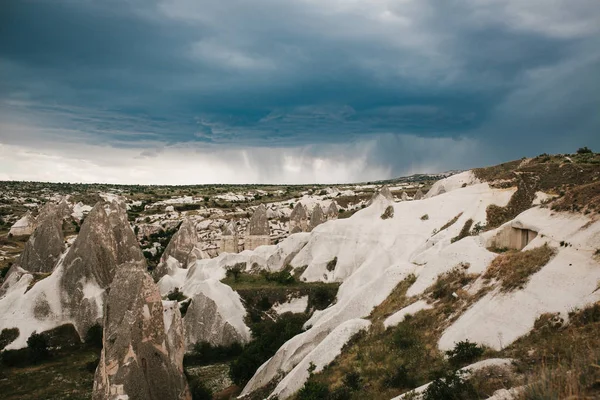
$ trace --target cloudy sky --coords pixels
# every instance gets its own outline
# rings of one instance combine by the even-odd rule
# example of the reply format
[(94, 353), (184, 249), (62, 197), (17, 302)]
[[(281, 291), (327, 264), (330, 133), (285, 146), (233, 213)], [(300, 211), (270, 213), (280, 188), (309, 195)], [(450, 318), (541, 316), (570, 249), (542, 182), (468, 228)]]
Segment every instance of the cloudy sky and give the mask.
[(600, 1), (592, 0), (3, 0), (0, 5), (0, 179), (93, 182), (181, 184), (185, 183), (344, 182), (382, 179), (415, 173), (475, 167), (543, 153), (571, 152), (584, 145), (600, 151)]

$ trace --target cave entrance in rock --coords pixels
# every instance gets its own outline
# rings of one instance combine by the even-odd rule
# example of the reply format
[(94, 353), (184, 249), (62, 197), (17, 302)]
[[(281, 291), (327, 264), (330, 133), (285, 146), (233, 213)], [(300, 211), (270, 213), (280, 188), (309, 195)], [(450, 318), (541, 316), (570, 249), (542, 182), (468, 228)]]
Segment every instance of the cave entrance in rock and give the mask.
[(538, 233), (532, 230), (528, 229), (514, 228), (513, 226), (511, 236), (511, 247), (517, 250), (521, 250), (525, 247), (536, 237)]

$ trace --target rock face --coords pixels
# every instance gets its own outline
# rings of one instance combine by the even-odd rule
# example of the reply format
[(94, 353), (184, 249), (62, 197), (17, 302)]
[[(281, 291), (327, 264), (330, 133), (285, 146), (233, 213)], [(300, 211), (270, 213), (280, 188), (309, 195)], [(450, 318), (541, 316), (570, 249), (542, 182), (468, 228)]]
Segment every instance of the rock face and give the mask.
[(40, 209), (37, 217), (35, 223), (36, 227), (50, 215), (56, 215), (61, 222), (64, 219), (69, 218), (72, 211), (70, 204), (67, 202), (66, 198), (62, 197), (58, 202), (54, 203), (47, 203)]
[(34, 219), (29, 211), (28, 213), (11, 226), (9, 233), (14, 236), (24, 236), (31, 235), (34, 230)]
[(414, 200), (419, 200), (423, 199), (424, 195), (422, 191), (420, 190), (422, 189), (418, 189), (415, 194), (414, 196)]
[(333, 201), (332, 201), (327, 209), (326, 216), (327, 220), (337, 219), (338, 217), (339, 211), (337, 206), (335, 202)]
[(322, 210), (321, 206), (318, 204), (316, 204), (313, 209), (311, 216), (309, 230), (311, 231), (317, 226), (324, 222), (325, 222), (325, 217)]
[(203, 341), (209, 342), (213, 345), (222, 345), (226, 346), (235, 343), (244, 343), (248, 341), (248, 337), (237, 331), (225, 318), (225, 316), (220, 313), (216, 302), (202, 293), (199, 293), (193, 297), (184, 319), (184, 327), (186, 347), (191, 348), (195, 343)]
[(150, 399), (163, 400), (191, 399), (182, 364), (184, 350), (183, 345), (181, 320), (177, 307), (164, 309), (158, 288), (146, 271), (136, 263), (129, 263), (120, 267), (116, 273), (105, 308), (103, 348), (94, 379), (93, 400), (115, 400), (119, 399), (138, 400)]
[(291, 233), (304, 232), (308, 231), (308, 214), (304, 206), (299, 202), (295, 206), (290, 216), (289, 225), (289, 232)]
[(169, 257), (173, 257), (182, 264), (182, 268), (187, 268), (188, 262), (193, 261), (192, 251), (198, 242), (197, 232), (194, 223), (186, 217), (181, 224), (178, 231), (173, 236), (166, 248), (161, 259), (165, 260)]
[(409, 199), (409, 198), (406, 192), (404, 190), (401, 194), (401, 200), (404, 201), (408, 201)]
[(245, 250), (253, 250), (258, 247), (264, 245), (270, 245), (270, 229), (267, 214), (267, 209), (262, 203), (256, 209), (248, 224), (246, 237), (245, 238)]
[(393, 202), (394, 198), (391, 192), (387, 186), (383, 186), (378, 192), (374, 194), (367, 204), (367, 205), (371, 205), (375, 200), (379, 198), (383, 198), (389, 201)]
[(195, 248), (198, 242), (198, 237), (194, 223), (186, 217), (181, 224), (178, 230), (173, 236), (169, 242), (162, 256), (159, 264), (154, 271), (153, 275), (157, 280), (169, 272), (170, 258), (176, 260), (180, 268), (187, 268), (189, 264), (200, 258), (204, 258), (199, 249)]
[(237, 230), (237, 224), (235, 221), (231, 221), (223, 227), (221, 239), (220, 244), (220, 253), (239, 253), (239, 236)]
[(85, 335), (90, 326), (97, 322), (102, 314), (102, 308), (105, 295), (104, 290), (109, 287), (119, 266), (126, 263), (134, 263), (144, 270), (146, 263), (134, 233), (128, 222), (124, 203), (117, 200), (110, 202), (100, 202), (96, 204), (85, 220), (75, 241), (67, 253), (62, 264), (64, 270), (60, 280), (61, 303), (67, 318), (72, 320), (81, 337)]
[(27, 242), (23, 251), (17, 263), (20, 267), (29, 272), (40, 273), (48, 273), (52, 272), (60, 255), (65, 249), (64, 237), (62, 231), (62, 218), (56, 205), (51, 205), (38, 219), (37, 227)]

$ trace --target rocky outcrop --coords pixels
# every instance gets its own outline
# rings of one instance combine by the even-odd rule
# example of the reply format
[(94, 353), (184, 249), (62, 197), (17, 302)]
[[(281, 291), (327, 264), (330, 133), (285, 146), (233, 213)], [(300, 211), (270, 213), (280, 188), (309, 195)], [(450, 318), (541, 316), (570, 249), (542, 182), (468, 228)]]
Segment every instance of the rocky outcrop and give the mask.
[(311, 231), (316, 227), (325, 221), (325, 217), (322, 210), (321, 206), (318, 204), (316, 204), (313, 209), (311, 216), (309, 230)]
[(82, 338), (90, 326), (97, 322), (102, 315), (102, 307), (105, 295), (104, 291), (109, 287), (120, 265), (127, 264), (136, 264), (142, 269), (146, 269), (146, 263), (134, 233), (129, 224), (124, 203), (118, 200), (108, 202), (100, 202), (96, 204), (85, 220), (78, 236), (66, 255), (62, 263), (63, 271), (60, 281), (61, 304), (65, 313), (65, 317), (71, 320)]
[(231, 221), (223, 226), (220, 242), (220, 253), (239, 253), (239, 236), (237, 230), (237, 224), (235, 221)]
[(31, 212), (27, 212), (25, 215), (12, 225), (10, 229), (9, 234), (15, 236), (27, 236), (32, 234), (34, 230), (35, 222)]
[(326, 216), (327, 220), (337, 219), (338, 217), (339, 211), (337, 206), (335, 202), (333, 201), (332, 201), (327, 209)]
[(149, 399), (162, 400), (191, 399), (182, 364), (184, 348), (183, 347), (181, 319), (177, 307), (164, 309), (158, 288), (146, 271), (136, 263), (128, 263), (117, 270), (105, 307), (103, 345), (100, 362), (96, 370), (93, 392), (93, 400), (114, 400), (118, 399), (141, 400)]
[(402, 201), (406, 201), (410, 200), (406, 192), (404, 190), (401, 194), (401, 199)]
[(27, 242), (23, 251), (17, 263), (20, 267), (29, 272), (40, 273), (48, 273), (52, 272), (57, 262), (60, 255), (65, 249), (64, 237), (62, 230), (62, 218), (56, 205), (52, 205), (47, 208), (45, 213), (39, 215), (37, 227)]
[(374, 194), (367, 204), (367, 206), (371, 205), (376, 199), (381, 198), (385, 199), (385, 200), (393, 202), (394, 198), (391, 192), (387, 186), (383, 186), (378, 192)]
[(304, 232), (308, 231), (308, 214), (305, 207), (302, 203), (298, 202), (295, 206), (290, 215), (289, 224), (289, 232), (291, 233)]
[(414, 200), (419, 200), (423, 199), (424, 195), (421, 189), (417, 189), (417, 190), (414, 196)]
[(181, 224), (177, 232), (173, 236), (169, 242), (161, 259), (165, 260), (169, 257), (173, 257), (182, 264), (182, 268), (187, 268), (188, 261), (195, 261), (189, 258), (193, 258), (192, 251), (198, 242), (197, 232), (194, 223), (186, 217)]
[(61, 197), (59, 201), (46, 203), (39, 211), (38, 215), (36, 218), (36, 227), (50, 215), (56, 215), (62, 224), (62, 220), (69, 218), (71, 213), (72, 213), (72, 209), (70, 205), (67, 201), (65, 197)]
[(253, 250), (262, 245), (270, 245), (270, 229), (267, 214), (267, 210), (263, 203), (256, 208), (256, 209), (248, 224), (244, 248), (247, 250)]
[(184, 318), (184, 327), (186, 347), (191, 348), (196, 343), (203, 341), (209, 342), (213, 345), (222, 345), (226, 346), (235, 343), (244, 343), (248, 341), (248, 336), (241, 333), (232, 325), (227, 321), (225, 316), (220, 311), (215, 301), (201, 292), (192, 298), (191, 303)]
[(162, 256), (159, 264), (153, 272), (155, 279), (159, 279), (170, 272), (170, 258), (174, 259), (177, 263), (179, 268), (187, 268), (189, 264), (196, 261), (197, 259), (206, 257), (195, 247), (198, 243), (198, 238), (195, 225), (190, 219), (185, 218), (181, 224), (178, 230), (173, 236), (169, 242)]

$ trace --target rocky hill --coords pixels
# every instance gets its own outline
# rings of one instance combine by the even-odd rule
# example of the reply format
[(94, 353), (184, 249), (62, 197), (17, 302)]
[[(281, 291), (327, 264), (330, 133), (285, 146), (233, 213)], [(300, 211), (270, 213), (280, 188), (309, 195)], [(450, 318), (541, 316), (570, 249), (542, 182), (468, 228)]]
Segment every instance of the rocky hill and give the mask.
[[(419, 183), (396, 187), (368, 185), (322, 189), (281, 201), (244, 203), (247, 209), (227, 214), (191, 197), (195, 209), (176, 211), (167, 199), (140, 208), (124, 193), (97, 202), (81, 223), (74, 216), (84, 208), (67, 199), (68, 213), (59, 200), (50, 212), (39, 212), (33, 233), (7, 272), (0, 296), (0, 329), (7, 358), (39, 333), (71, 325), (79, 338), (86, 338), (98, 323), (104, 327), (103, 349), (95, 377), (94, 398), (210, 398), (210, 391), (216, 398), (379, 399), (406, 398), (440, 399), (595, 398), (600, 392), (600, 154), (585, 152), (571, 155), (545, 155), (454, 174), (429, 185)], [(219, 251), (222, 235), (241, 241), (230, 249), (249, 248), (238, 253)], [(247, 201), (244, 192), (217, 195), (224, 201)], [(166, 377), (167, 387), (154, 386), (154, 375)], [(329, 208), (345, 209), (338, 219), (329, 213)], [(152, 230), (156, 219), (165, 235)], [(165, 213), (143, 214), (162, 206)], [(152, 235), (159, 245), (146, 246)], [(17, 218), (19, 230), (28, 224)], [(352, 203), (352, 214), (343, 215)], [(77, 226), (75, 233), (63, 227)]]

